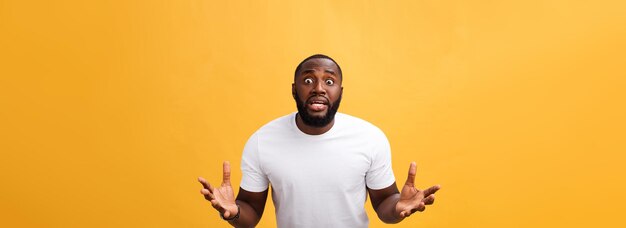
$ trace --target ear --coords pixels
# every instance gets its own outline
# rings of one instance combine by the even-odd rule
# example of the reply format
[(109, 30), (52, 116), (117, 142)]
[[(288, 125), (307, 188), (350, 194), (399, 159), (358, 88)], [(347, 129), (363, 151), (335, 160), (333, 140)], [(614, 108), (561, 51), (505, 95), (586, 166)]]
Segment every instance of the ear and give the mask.
[(296, 96), (295, 87), (295, 83), (292, 83), (292, 96), (295, 100)]

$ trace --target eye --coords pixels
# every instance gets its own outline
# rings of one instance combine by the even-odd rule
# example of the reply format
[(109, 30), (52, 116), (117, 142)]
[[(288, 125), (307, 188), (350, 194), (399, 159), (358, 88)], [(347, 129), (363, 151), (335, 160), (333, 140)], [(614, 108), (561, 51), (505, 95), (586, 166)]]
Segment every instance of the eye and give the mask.
[(313, 82), (314, 81), (310, 78), (307, 78), (304, 80), (305, 84), (312, 84)]
[(334, 85), (334, 81), (330, 79), (328, 79), (324, 82), (328, 85)]

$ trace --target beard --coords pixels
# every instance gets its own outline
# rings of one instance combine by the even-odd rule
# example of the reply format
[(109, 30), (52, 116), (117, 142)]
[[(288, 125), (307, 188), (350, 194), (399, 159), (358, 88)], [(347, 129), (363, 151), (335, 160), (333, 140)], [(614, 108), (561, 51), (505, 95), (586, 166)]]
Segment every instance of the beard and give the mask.
[(300, 100), (298, 95), (296, 91), (294, 100), (295, 99), (298, 111), (298, 113), (302, 119), (303, 123), (309, 126), (320, 128), (326, 126), (333, 121), (336, 113), (339, 107), (341, 101), (342, 95), (340, 95), (338, 99), (332, 104), (329, 100), (328, 107), (328, 111), (324, 116), (320, 117), (310, 115), (307, 111), (306, 104), (308, 103)]

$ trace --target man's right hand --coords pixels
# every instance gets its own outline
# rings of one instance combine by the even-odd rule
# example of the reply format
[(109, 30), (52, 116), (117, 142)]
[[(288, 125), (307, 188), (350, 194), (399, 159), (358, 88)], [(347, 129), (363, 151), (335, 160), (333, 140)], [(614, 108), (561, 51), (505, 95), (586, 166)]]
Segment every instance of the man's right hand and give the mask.
[(203, 178), (199, 176), (198, 181), (202, 184), (203, 188), (200, 192), (204, 196), (206, 200), (210, 201), (212, 206), (222, 214), (225, 219), (229, 219), (235, 216), (238, 212), (238, 207), (235, 201), (234, 193), (230, 183), (230, 165), (228, 161), (223, 162), (223, 181), (220, 187), (213, 187)]

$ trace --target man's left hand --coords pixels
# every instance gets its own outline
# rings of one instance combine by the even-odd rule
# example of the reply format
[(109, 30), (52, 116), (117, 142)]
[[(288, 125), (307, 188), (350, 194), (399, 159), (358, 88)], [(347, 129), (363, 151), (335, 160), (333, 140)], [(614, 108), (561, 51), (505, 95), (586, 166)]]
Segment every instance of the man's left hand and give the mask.
[(416, 172), (416, 163), (412, 162), (410, 166), (407, 180), (400, 194), (400, 198), (396, 205), (395, 211), (398, 218), (402, 219), (407, 217), (417, 211), (421, 212), (425, 210), (426, 205), (430, 205), (434, 203), (435, 197), (434, 193), (440, 189), (440, 185), (436, 185), (424, 190), (420, 190), (414, 187), (414, 183)]

